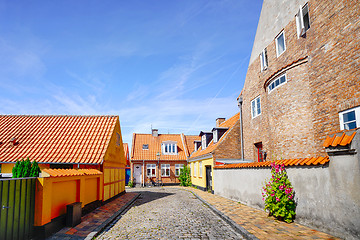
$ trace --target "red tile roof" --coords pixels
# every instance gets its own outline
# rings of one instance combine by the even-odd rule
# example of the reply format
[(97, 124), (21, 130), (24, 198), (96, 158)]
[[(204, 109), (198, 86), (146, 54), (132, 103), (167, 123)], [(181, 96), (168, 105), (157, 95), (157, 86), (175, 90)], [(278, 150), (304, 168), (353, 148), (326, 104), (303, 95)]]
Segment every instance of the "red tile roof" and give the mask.
[[(101, 164), (112, 134), (115, 129), (115, 125), (118, 120), (118, 116), (30, 116), (0, 115), (0, 163), (11, 163), (21, 159), (29, 157), (31, 161), (35, 160), (40, 163), (62, 163), (85, 164)], [(10, 141), (15, 138), (15, 142)]]
[[(102, 174), (102, 172), (98, 170), (94, 169), (42, 169), (42, 174), (43, 178), (46, 174), (47, 175), (51, 177), (61, 177), (74, 176), (91, 175), (95, 175)], [(45, 171), (45, 175), (44, 173)]]
[(193, 158), (205, 155), (206, 154), (213, 152), (226, 136), (231, 128), (235, 125), (238, 120), (239, 122), (239, 113), (238, 113), (233, 116), (219, 125), (219, 128), (229, 128), (222, 136), (219, 140), (218, 142), (214, 143), (213, 140), (211, 141), (207, 147), (203, 150), (202, 151), (201, 146), (198, 151), (194, 152), (190, 157), (191, 158)]
[[(283, 164), (287, 167), (288, 166), (300, 166), (307, 165), (307, 166), (311, 165), (315, 165), (324, 164), (330, 161), (329, 157), (327, 156), (325, 157), (316, 157), (299, 159), (295, 159), (279, 160), (275, 161), (276, 164)], [(227, 164), (213, 167), (219, 169), (225, 169), (246, 168), (252, 168), (257, 167), (255, 168), (264, 167), (270, 167), (272, 161), (268, 161), (264, 162), (257, 162), (245, 163), (231, 164)]]
[(330, 146), (335, 147), (339, 145), (341, 146), (345, 146), (351, 143), (356, 133), (356, 129), (352, 129), (354, 130), (345, 130), (337, 132), (327, 136), (325, 140), (323, 145), (325, 148), (330, 147)]
[[(188, 154), (188, 149), (192, 144), (183, 143), (182, 139), (181, 134), (160, 134), (156, 137), (153, 137), (152, 134), (144, 134), (134, 133), (133, 136), (132, 149), (132, 153), (131, 160), (158, 160), (157, 153), (161, 153), (160, 160), (187, 160)], [(165, 141), (173, 141), (177, 143), (178, 150), (178, 154), (172, 155), (163, 155), (161, 149), (161, 144)], [(186, 136), (186, 142), (192, 140), (193, 138), (200, 139), (200, 137), (196, 136)], [(148, 149), (143, 149), (143, 144), (148, 144)]]
[(195, 147), (194, 141), (200, 141), (201, 139), (201, 137), (199, 136), (190, 135), (186, 135), (182, 134), (185, 146), (187, 156), (191, 156), (189, 155), (194, 151)]

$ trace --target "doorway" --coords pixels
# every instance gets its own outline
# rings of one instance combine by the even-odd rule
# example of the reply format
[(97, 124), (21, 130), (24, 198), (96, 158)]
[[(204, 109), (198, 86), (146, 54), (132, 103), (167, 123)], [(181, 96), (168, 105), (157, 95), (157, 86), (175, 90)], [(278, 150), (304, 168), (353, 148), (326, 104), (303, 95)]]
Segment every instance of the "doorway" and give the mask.
[(134, 164), (134, 174), (133, 172), (134, 182), (136, 184), (141, 184), (141, 179), (142, 169), (141, 164)]
[(206, 166), (206, 190), (209, 191), (209, 190), (212, 191), (212, 173), (211, 166)]
[(263, 162), (264, 160), (262, 148), (263, 146), (262, 147), (262, 142), (258, 142), (260, 143), (255, 143), (256, 150), (257, 154), (258, 162)]

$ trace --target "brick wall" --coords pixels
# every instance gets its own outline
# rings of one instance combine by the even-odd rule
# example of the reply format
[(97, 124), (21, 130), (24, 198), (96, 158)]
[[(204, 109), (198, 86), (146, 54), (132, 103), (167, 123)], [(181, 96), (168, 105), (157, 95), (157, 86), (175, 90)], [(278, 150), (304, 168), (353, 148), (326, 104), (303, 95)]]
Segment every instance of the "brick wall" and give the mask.
[(225, 137), (219, 145), (214, 151), (213, 153), (213, 157), (215, 160), (218, 159), (240, 159), (241, 157), (241, 153), (240, 132), (240, 128), (239, 121), (237, 121), (234, 126), (230, 129), (227, 131), (229, 131)]
[[(259, 57), (249, 64), (248, 70), (243, 91), (243, 111), (245, 159), (256, 159), (255, 143), (262, 142), (263, 148), (268, 154), (267, 160), (278, 158), (294, 158), (325, 155), (322, 145), (325, 136), (330, 133), (339, 130), (339, 112), (360, 105), (360, 22), (359, 18), (360, 6), (356, 1), (308, 1), (311, 27), (306, 33), (306, 37), (297, 37), (295, 16), (284, 28), (286, 51), (277, 58), (276, 54), (275, 39), (267, 46), (268, 69), (261, 73)], [(269, 93), (265, 84), (283, 73), (287, 74), (287, 82)], [(260, 95), (261, 99), (261, 115), (252, 120), (250, 101)]]

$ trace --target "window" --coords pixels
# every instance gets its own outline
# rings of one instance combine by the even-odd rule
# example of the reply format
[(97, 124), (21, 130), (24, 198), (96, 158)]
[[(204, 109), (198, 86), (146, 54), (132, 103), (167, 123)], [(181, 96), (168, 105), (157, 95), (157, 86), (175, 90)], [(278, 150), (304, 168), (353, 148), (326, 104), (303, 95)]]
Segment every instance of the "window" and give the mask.
[(217, 143), (218, 139), (218, 130), (215, 129), (213, 132), (213, 139), (214, 143)]
[(360, 127), (360, 106), (356, 107), (339, 113), (340, 121), (340, 129), (343, 130), (348, 130)]
[(261, 52), (260, 56), (261, 70), (262, 71), (263, 71), (267, 69), (268, 65), (267, 53), (267, 49), (266, 48)]
[(202, 137), (202, 150), (206, 148), (207, 147), (206, 144), (206, 135), (205, 133)]
[(199, 162), (199, 177), (202, 177), (202, 170), (203, 172), (202, 167), (202, 162)]
[(176, 154), (177, 154), (177, 146), (176, 142), (164, 142), (166, 143), (162, 143), (162, 150), (163, 154), (167, 155)]
[(161, 176), (164, 177), (169, 177), (170, 175), (170, 164), (161, 164)]
[(184, 164), (175, 164), (175, 176), (180, 176), (181, 171), (182, 171)]
[(284, 73), (283, 75), (277, 78), (271, 82), (268, 86), (268, 91), (269, 93), (276, 88), (287, 82), (286, 77), (286, 76)]
[(147, 164), (147, 176), (150, 177), (156, 177), (156, 164)]
[(149, 148), (148, 144), (143, 144), (142, 150), (143, 149), (144, 150), (148, 150)]
[(197, 162), (192, 163), (194, 164), (194, 169), (193, 176), (196, 177), (197, 175), (197, 165), (196, 167), (197, 163)]
[(308, 8), (308, 4), (307, 4), (303, 7), (300, 6), (299, 9), (298, 13), (296, 15), (296, 19), (297, 29), (298, 39), (301, 35), (302, 37), (310, 27), (309, 12)]
[(252, 118), (254, 118), (260, 115), (261, 113), (260, 96), (257, 97), (253, 100), (251, 102), (251, 110)]
[(276, 45), (277, 57), (278, 57), (286, 50), (285, 39), (284, 32), (281, 32), (276, 39)]

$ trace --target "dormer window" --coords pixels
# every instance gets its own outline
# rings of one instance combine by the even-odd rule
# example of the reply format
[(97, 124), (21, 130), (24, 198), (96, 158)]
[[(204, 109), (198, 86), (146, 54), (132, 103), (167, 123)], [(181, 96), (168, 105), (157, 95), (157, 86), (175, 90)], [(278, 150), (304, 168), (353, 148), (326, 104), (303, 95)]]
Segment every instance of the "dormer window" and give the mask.
[(205, 133), (202, 137), (202, 149), (205, 149), (207, 147), (206, 140), (206, 136)]
[(216, 143), (218, 142), (223, 135), (228, 129), (229, 128), (219, 127), (215, 127), (217, 128), (213, 128), (212, 133), (213, 131), (213, 142)]
[(215, 129), (213, 132), (213, 139), (214, 143), (218, 142), (218, 131)]
[(201, 141), (194, 141), (194, 151), (196, 152), (201, 146)]
[(176, 142), (166, 141), (168, 142), (163, 142), (162, 145), (162, 153), (165, 155), (177, 154), (178, 153), (177, 150), (177, 144)]
[(149, 145), (147, 144), (143, 144), (142, 149), (144, 150), (148, 150), (149, 149)]
[(203, 132), (201, 131), (199, 136), (201, 136), (201, 144), (202, 150), (206, 149), (206, 148), (213, 138), (213, 133), (211, 132)]

